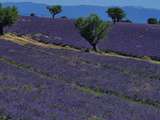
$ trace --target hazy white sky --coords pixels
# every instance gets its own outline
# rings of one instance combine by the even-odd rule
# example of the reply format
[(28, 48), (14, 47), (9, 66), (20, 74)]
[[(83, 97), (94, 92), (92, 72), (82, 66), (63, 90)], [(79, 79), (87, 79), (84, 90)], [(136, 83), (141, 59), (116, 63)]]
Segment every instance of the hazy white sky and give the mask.
[(140, 6), (150, 8), (155, 8), (160, 9), (160, 0), (0, 0), (2, 2), (35, 2), (49, 4), (53, 4), (68, 5), (87, 5), (85, 4), (90, 5), (100, 5), (107, 6), (114, 5), (118, 6), (116, 5), (123, 6)]

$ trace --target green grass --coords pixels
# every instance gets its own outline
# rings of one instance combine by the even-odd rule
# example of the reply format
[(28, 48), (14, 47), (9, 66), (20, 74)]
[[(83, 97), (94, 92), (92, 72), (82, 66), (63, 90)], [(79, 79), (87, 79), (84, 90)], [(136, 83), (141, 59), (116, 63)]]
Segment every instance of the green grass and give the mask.
[(89, 94), (91, 94), (97, 96), (101, 96), (105, 95), (105, 94), (97, 90), (97, 91), (91, 89), (86, 87), (81, 87), (77, 86), (77, 90), (78, 89), (83, 92)]

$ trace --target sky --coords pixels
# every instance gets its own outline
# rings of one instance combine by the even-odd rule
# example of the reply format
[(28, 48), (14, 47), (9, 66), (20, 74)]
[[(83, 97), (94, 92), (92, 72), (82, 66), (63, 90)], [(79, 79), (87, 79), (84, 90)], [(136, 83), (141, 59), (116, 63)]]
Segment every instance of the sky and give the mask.
[(108, 6), (135, 6), (149, 8), (153, 8), (160, 9), (160, 0), (0, 0), (2, 2), (34, 2), (38, 3), (53, 4), (68, 5), (93, 5)]

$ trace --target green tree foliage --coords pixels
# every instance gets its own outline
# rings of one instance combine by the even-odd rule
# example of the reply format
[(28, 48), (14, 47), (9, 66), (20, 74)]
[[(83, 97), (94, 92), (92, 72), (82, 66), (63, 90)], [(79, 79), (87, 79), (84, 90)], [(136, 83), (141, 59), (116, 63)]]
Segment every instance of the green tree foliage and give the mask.
[(106, 34), (106, 30), (109, 25), (105, 22), (100, 19), (96, 14), (91, 14), (89, 17), (83, 18), (82, 17), (77, 19), (75, 24), (78, 29), (79, 29), (80, 33), (92, 46), (95, 51), (97, 51), (97, 44), (100, 40), (104, 38)]
[(54, 19), (56, 15), (60, 13), (61, 11), (62, 13), (62, 7), (59, 5), (56, 5), (52, 6), (49, 7), (49, 5), (47, 8), (52, 16), (53, 18)]
[(158, 22), (157, 18), (148, 18), (147, 23), (150, 24), (158, 24)]
[(124, 11), (122, 11), (124, 10), (118, 7), (113, 7), (111, 8), (110, 8), (105, 12), (108, 13), (108, 16), (111, 17), (111, 18), (114, 24), (115, 23), (121, 21), (126, 15)]
[(9, 26), (15, 23), (18, 18), (19, 14), (18, 16), (18, 12), (16, 8), (17, 7), (2, 7), (0, 4), (0, 35), (3, 35), (4, 34), (3, 30), (5, 26)]

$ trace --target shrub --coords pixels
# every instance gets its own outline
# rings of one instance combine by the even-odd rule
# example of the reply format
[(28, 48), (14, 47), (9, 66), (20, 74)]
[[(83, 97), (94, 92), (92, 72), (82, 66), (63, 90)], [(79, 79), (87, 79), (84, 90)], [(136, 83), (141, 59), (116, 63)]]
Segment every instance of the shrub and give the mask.
[(158, 22), (157, 18), (148, 18), (147, 23), (150, 24), (158, 24)]
[(132, 23), (132, 21), (128, 19), (124, 20), (123, 20), (120, 22)]
[(68, 19), (68, 17), (64, 16), (63, 16), (60, 18), (67, 19)]
[(36, 17), (35, 13), (31, 13), (30, 16), (34, 17), (35, 15)]

